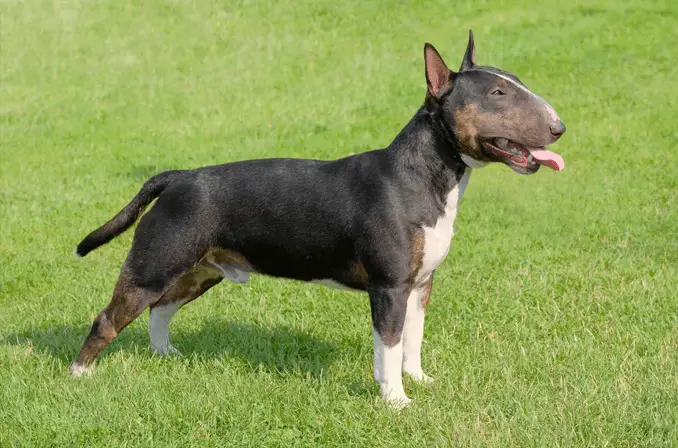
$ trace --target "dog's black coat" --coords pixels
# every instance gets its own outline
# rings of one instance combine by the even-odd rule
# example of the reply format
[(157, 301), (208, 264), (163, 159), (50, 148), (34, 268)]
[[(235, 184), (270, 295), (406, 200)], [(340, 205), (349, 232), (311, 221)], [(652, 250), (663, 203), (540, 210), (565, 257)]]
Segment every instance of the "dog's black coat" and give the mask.
[[(355, 289), (366, 289), (365, 284), (355, 282), (349, 272), (350, 264), (361, 263), (374, 283), (394, 285), (410, 273), (409, 259), (400, 255), (410, 251), (411, 235), (415, 228), (434, 224), (443, 211), (446, 194), (462, 176), (466, 167), (461, 160), (457, 146), (434, 112), (422, 107), (389, 147), (332, 161), (293, 159), (274, 159), (252, 160), (200, 168), (189, 171), (174, 171), (163, 173), (149, 180), (139, 194), (147, 204), (158, 194), (157, 204), (140, 220), (128, 260), (137, 284), (156, 291), (163, 288), (167, 278), (179, 274), (197, 262), (209, 247), (228, 248), (242, 254), (257, 272), (273, 276), (305, 280), (330, 279)], [(96, 231), (79, 245), (77, 252), (83, 256), (101, 243)], [(130, 207), (136, 210), (140, 204), (134, 203)]]

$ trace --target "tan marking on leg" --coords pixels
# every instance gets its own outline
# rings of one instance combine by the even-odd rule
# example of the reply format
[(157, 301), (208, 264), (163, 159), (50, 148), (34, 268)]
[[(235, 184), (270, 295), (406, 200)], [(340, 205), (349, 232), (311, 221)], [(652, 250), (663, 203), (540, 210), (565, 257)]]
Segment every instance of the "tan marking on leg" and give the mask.
[[(110, 303), (96, 318), (77, 358), (71, 366), (71, 374), (78, 375), (86, 371), (96, 358), (124, 328), (142, 313), (149, 306), (162, 306), (181, 300), (187, 303), (198, 297), (211, 287), (220, 282), (223, 278), (217, 269), (213, 266), (204, 257), (197, 264), (175, 280), (164, 292), (154, 292), (136, 286), (132, 280), (129, 270), (124, 265), (119, 277)], [(214, 251), (221, 259), (230, 261), (239, 266), (245, 266), (246, 262), (242, 256), (232, 251)]]
[(421, 297), (421, 304), (424, 311), (426, 311), (428, 303), (429, 303), (432, 290), (432, 285), (434, 274), (435, 273), (431, 273), (430, 277), (421, 285), (424, 291)]
[(345, 285), (349, 288), (360, 289), (366, 289), (369, 282), (369, 277), (365, 267), (361, 262), (354, 261), (349, 266), (347, 270), (342, 274), (342, 277), (337, 279), (340, 283)]
[(128, 270), (123, 267), (110, 303), (96, 318), (76, 360), (71, 367), (71, 373), (77, 375), (91, 365), (102, 350), (106, 348), (115, 337), (130, 323), (143, 312), (148, 305), (153, 302), (154, 296), (158, 294), (138, 287), (132, 283)]
[(411, 285), (415, 282), (423, 263), (425, 240), (425, 234), (422, 228), (417, 228), (410, 234), (410, 274), (406, 282)]
[(241, 253), (229, 249), (215, 248), (211, 248), (205, 257), (205, 259), (219, 265), (227, 266), (233, 266), (233, 267), (246, 272), (250, 272), (254, 271), (253, 267)]
[(204, 258), (200, 262), (180, 276), (165, 292), (159, 300), (152, 306), (161, 306), (179, 300), (184, 300), (191, 301), (198, 297), (208, 289), (221, 281), (223, 277), (219, 271)]
[(203, 259), (209, 262), (220, 271), (222, 276), (236, 283), (244, 283), (248, 281), (250, 272), (257, 272), (251, 263), (240, 253), (229, 249), (215, 248), (211, 248)]

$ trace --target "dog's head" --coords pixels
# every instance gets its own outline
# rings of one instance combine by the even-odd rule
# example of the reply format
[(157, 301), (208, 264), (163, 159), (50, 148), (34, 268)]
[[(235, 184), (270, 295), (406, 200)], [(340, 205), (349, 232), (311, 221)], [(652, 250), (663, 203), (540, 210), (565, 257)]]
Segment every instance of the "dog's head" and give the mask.
[(470, 31), (468, 45), (459, 72), (450, 71), (433, 45), (426, 44), (424, 50), (428, 91), (426, 102), (428, 109), (440, 112), (446, 125), (456, 136), (464, 162), (471, 166), (479, 167), (488, 162), (503, 162), (519, 174), (531, 174), (537, 171), (542, 164), (556, 170), (564, 169), (564, 162), (561, 156), (544, 148), (559, 139), (566, 129), (555, 110), (544, 100), (532, 92), (514, 75), (496, 68), (476, 65), (475, 48), (472, 31)]

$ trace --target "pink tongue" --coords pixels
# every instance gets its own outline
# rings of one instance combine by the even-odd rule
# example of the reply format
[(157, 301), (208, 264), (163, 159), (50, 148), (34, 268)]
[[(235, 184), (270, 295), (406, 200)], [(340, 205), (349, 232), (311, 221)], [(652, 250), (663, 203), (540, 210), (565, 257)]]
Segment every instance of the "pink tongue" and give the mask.
[(530, 150), (530, 152), (533, 157), (539, 164), (544, 165), (552, 169), (560, 171), (564, 168), (564, 162), (563, 158), (559, 155), (551, 151), (547, 150)]

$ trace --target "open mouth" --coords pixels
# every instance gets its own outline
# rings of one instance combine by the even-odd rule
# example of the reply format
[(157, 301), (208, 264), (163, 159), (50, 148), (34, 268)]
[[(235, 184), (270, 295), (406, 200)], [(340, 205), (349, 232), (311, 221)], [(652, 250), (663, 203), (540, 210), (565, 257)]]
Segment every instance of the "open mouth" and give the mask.
[(539, 165), (543, 165), (555, 170), (561, 171), (564, 167), (564, 159), (559, 155), (542, 147), (528, 147), (504, 138), (495, 138), (488, 142), (482, 142), (485, 148), (498, 155), (508, 162), (511, 166), (524, 169), (531, 171), (535, 171)]

